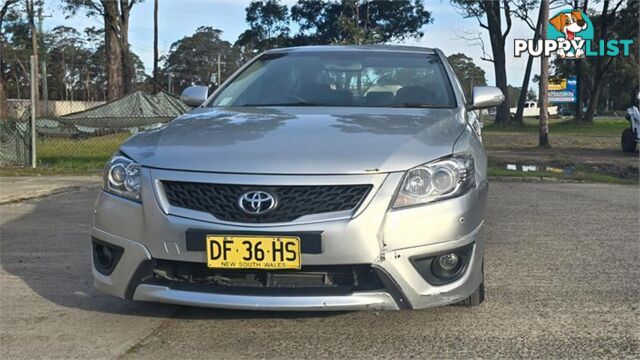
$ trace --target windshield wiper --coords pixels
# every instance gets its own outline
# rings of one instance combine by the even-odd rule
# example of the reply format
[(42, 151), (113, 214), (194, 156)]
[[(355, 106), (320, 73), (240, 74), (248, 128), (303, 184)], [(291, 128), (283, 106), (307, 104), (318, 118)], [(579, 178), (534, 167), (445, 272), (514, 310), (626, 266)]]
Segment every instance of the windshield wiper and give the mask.
[(416, 103), (400, 103), (396, 104), (388, 105), (388, 107), (401, 108), (437, 108), (437, 106), (428, 105), (424, 104)]
[(250, 104), (245, 104), (239, 106), (243, 107), (263, 107), (284, 106), (323, 106), (323, 104), (316, 102), (298, 101), (298, 102), (276, 103), (272, 103)]

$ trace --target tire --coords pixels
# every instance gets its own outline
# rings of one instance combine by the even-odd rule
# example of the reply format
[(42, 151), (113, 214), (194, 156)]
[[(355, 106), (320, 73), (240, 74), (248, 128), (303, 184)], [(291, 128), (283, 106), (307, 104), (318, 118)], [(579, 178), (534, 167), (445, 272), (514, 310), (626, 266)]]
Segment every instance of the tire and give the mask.
[(455, 306), (472, 307), (480, 305), (484, 301), (485, 297), (484, 280), (484, 258), (481, 265), (482, 278), (483, 280), (476, 290), (467, 298), (458, 302), (453, 304)]
[(623, 130), (621, 138), (621, 147), (623, 152), (630, 153), (635, 152), (636, 146), (636, 135), (632, 129), (631, 128), (627, 128)]
[(482, 282), (476, 290), (467, 298), (454, 304), (455, 306), (472, 307), (480, 305), (484, 301), (485, 297), (484, 282)]

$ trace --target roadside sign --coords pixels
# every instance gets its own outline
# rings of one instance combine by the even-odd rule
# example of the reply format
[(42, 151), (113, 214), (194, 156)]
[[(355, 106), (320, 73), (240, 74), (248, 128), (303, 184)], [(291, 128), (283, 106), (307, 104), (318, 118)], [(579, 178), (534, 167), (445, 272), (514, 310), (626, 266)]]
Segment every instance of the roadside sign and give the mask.
[(549, 94), (548, 99), (550, 103), (576, 103), (577, 83), (576, 76), (571, 76), (566, 78), (556, 77), (549, 79)]

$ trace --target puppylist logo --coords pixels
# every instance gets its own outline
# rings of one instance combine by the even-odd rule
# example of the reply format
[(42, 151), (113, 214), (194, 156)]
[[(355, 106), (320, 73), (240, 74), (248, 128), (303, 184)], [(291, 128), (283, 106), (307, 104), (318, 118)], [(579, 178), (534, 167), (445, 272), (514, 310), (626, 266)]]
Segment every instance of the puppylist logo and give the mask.
[(589, 17), (579, 9), (565, 9), (550, 18), (547, 33), (547, 39), (535, 42), (531, 39), (514, 39), (514, 56), (519, 57), (524, 53), (537, 57), (543, 55), (547, 57), (553, 54), (565, 59), (577, 59), (585, 57), (602, 56), (629, 56), (630, 47), (633, 42), (632, 38), (619, 40), (615, 39), (608, 40), (600, 39), (594, 47), (594, 27)]

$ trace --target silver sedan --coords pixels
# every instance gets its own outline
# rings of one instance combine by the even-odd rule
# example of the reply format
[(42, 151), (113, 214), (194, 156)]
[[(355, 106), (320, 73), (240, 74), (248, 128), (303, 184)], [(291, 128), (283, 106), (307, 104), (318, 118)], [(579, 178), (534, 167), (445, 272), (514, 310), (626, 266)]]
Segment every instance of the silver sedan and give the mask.
[(182, 99), (196, 108), (161, 128), (137, 134), (126, 141), (105, 167), (103, 189), (97, 200), (92, 235), (95, 287), (108, 294), (136, 300), (233, 309), (303, 310), (417, 309), (454, 303), (472, 306), (483, 302), (484, 211), (487, 195), (487, 158), (481, 142), (479, 121), (473, 110), (500, 105), (504, 97), (496, 87), (476, 87), (469, 102), (444, 54), (437, 49), (385, 46), (321, 46), (269, 50), (250, 61), (209, 97), (206, 86), (185, 88)]

